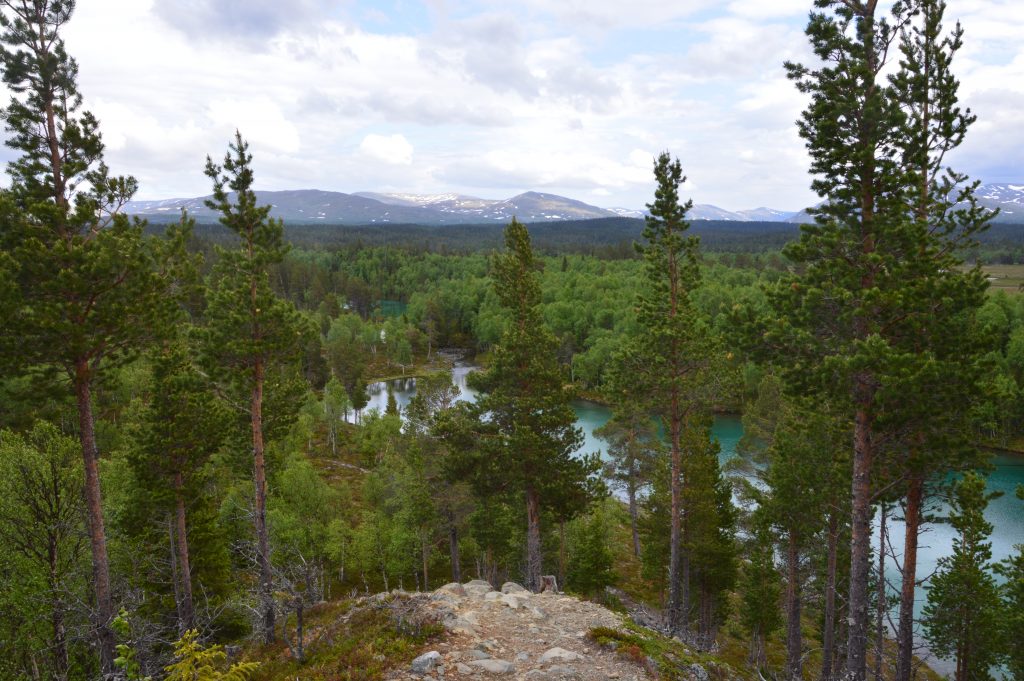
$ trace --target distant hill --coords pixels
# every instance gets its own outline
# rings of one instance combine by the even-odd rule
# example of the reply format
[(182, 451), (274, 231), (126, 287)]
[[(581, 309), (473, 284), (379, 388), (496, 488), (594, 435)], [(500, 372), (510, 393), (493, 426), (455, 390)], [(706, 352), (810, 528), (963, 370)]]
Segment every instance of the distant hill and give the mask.
[[(257, 191), (258, 202), (272, 205), (271, 215), (290, 224), (347, 224), (356, 225), (387, 224), (458, 225), (497, 223), (506, 224), (513, 216), (525, 223), (535, 223), (616, 218), (642, 219), (646, 211), (627, 208), (601, 208), (575, 199), (548, 193), (529, 191), (507, 199), (495, 200), (452, 193), (429, 195), (402, 193), (358, 192), (351, 194), (318, 190), (292, 190), (288, 191)], [(176, 221), (183, 209), (200, 222), (212, 222), (220, 216), (203, 204), (210, 196), (152, 201), (131, 201), (126, 207), (126, 212), (157, 222)], [(735, 212), (709, 205), (694, 205), (689, 218), (696, 221), (757, 222), (783, 222), (790, 213), (766, 208)]]
[[(642, 219), (646, 211), (627, 208), (602, 208), (574, 199), (553, 194), (530, 191), (503, 200), (488, 199), (452, 193), (431, 195), (367, 192), (345, 193), (310, 189), (302, 190), (256, 192), (259, 203), (272, 205), (272, 215), (290, 224), (327, 224), (370, 225), (377, 224), (456, 225), (505, 224), (514, 216), (522, 222), (537, 223), (616, 218)], [(689, 214), (691, 221), (764, 224), (775, 223), (805, 223), (814, 221), (806, 211), (792, 212), (764, 207), (733, 212), (710, 204), (695, 204)], [(200, 222), (214, 222), (219, 216), (204, 205), (205, 197), (132, 202), (126, 206), (126, 212), (157, 222), (175, 221), (183, 208)], [(984, 184), (978, 190), (979, 201), (985, 208), (1001, 210), (996, 223), (1024, 223), (1024, 184)]]
[[(1024, 184), (995, 183), (981, 184), (976, 193), (979, 204), (986, 209), (1000, 211), (992, 222), (1002, 224), (1024, 224)], [(797, 223), (812, 223), (814, 218), (809, 215), (807, 208), (799, 212), (791, 214), (784, 219), (788, 222)]]
[(600, 208), (572, 199), (556, 195), (531, 191), (503, 200), (491, 200), (455, 194), (427, 195), (359, 192), (354, 195), (375, 200), (388, 205), (426, 208), (443, 213), (453, 219), (471, 218), (475, 221), (497, 221), (506, 222), (515, 217), (523, 222), (536, 222), (603, 218), (617, 216), (617, 211)]
[[(455, 224), (506, 223), (514, 216), (524, 223), (616, 217), (616, 213), (569, 198), (538, 192), (528, 192), (503, 200), (489, 200), (453, 194), (427, 196), (408, 194), (388, 194), (365, 192), (350, 194), (317, 190), (295, 190), (291, 191), (256, 191), (258, 202), (272, 205), (271, 215), (288, 223), (355, 224), (359, 225), (389, 223), (436, 225)], [(212, 221), (220, 216), (203, 204), (208, 197), (129, 202), (125, 212), (159, 222), (177, 220), (183, 208), (199, 221)]]

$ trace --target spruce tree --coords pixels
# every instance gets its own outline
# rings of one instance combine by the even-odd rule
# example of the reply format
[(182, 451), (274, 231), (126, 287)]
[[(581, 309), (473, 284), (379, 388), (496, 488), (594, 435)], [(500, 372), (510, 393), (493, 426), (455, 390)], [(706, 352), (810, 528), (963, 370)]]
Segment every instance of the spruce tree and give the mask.
[(647, 206), (650, 214), (645, 218), (644, 243), (636, 246), (644, 261), (644, 278), (637, 304), (638, 333), (627, 350), (620, 370), (625, 380), (632, 384), (635, 398), (651, 408), (662, 420), (667, 431), (670, 462), (669, 624), (673, 631), (682, 632), (689, 609), (689, 558), (684, 547), (683, 532), (684, 458), (686, 454), (683, 442), (688, 430), (698, 427), (710, 409), (715, 349), (710, 330), (692, 303), (690, 295), (699, 283), (698, 238), (685, 235), (690, 225), (685, 217), (693, 202), (680, 203), (679, 187), (685, 181), (680, 163), (665, 152), (654, 163), (656, 185), (655, 200)]
[(192, 531), (189, 519), (202, 506), (207, 476), (204, 466), (222, 443), (229, 424), (229, 416), (210, 390), (208, 382), (192, 362), (193, 350), (183, 339), (165, 345), (153, 358), (152, 394), (135, 437), (137, 446), (129, 453), (129, 461), (135, 475), (149, 496), (148, 501), (170, 515), (175, 554), (176, 578), (175, 591), (178, 611), (179, 635), (196, 625), (193, 593), (194, 571), (189, 537)]
[(589, 500), (593, 475), (600, 465), (596, 458), (581, 458), (573, 454), (583, 441), (571, 403), (572, 396), (565, 371), (556, 358), (557, 342), (542, 320), (540, 309), (539, 263), (535, 259), (526, 227), (514, 219), (505, 230), (505, 252), (495, 256), (491, 265), (494, 290), (511, 320), (495, 349), (488, 369), (474, 376), (473, 387), (482, 392), (476, 404), (464, 406), (461, 420), (457, 409), (439, 425), (439, 431), (446, 433), (453, 456), (449, 471), (453, 479), (469, 475), (479, 494), (502, 493), (522, 495), (526, 512), (526, 587), (537, 592), (541, 587), (542, 564), (541, 515), (544, 507), (559, 508), (563, 518), (583, 512)]
[(970, 471), (955, 485), (949, 520), (957, 534), (953, 544), (953, 554), (939, 560), (938, 570), (931, 583), (923, 613), (925, 636), (932, 652), (941, 657), (955, 658), (956, 666), (954, 681), (984, 681), (992, 678), (990, 669), (999, 662), (1002, 651), (1001, 636), (1004, 618), (998, 588), (992, 574), (990, 535), (993, 527), (983, 516), (992, 494), (987, 493), (985, 479)]
[(112, 176), (103, 160), (104, 148), (97, 119), (82, 107), (82, 97), (77, 84), (78, 64), (67, 54), (61, 32), (76, 8), (73, 0), (4, 0), (0, 5), (2, 78), (13, 96), (3, 114), (8, 136), (6, 144), (21, 155), (7, 165), (11, 181), (0, 211), (0, 261), (16, 262), (17, 291), (7, 295), (18, 303), (4, 325), (18, 334), (18, 346), (0, 349), (16, 353), (19, 363), (58, 366), (67, 376), (75, 396), (85, 476), (84, 490), (93, 563), (94, 624), (103, 675), (115, 674), (113, 620), (115, 614), (100, 485), (92, 389), (104, 372), (133, 355), (165, 330), (176, 313), (176, 272), (172, 264), (182, 257), (187, 229), (170, 228), (171, 240), (145, 238), (142, 223), (131, 221), (119, 211), (137, 189), (135, 178)]
[(221, 213), (220, 222), (239, 238), (239, 246), (234, 249), (220, 248), (210, 284), (204, 343), (206, 359), (217, 378), (231, 388), (241, 401), (246, 402), (253, 457), (254, 499), (253, 511), (259, 578), (259, 593), (264, 641), (271, 643), (275, 640), (275, 612), (273, 594), (273, 577), (267, 521), (267, 478), (265, 452), (268, 422), (276, 415), (264, 413), (268, 372), (283, 364), (294, 363), (300, 358), (305, 334), (310, 332), (304, 319), (290, 303), (278, 297), (270, 286), (269, 267), (282, 261), (288, 247), (284, 241), (282, 221), (269, 218), (270, 206), (258, 206), (253, 186), (252, 155), (238, 132), (221, 166), (207, 158), (206, 173), (213, 182), (213, 196), (206, 206)]
[(732, 503), (732, 488), (721, 474), (718, 457), (720, 449), (719, 443), (712, 439), (710, 413), (703, 424), (695, 423), (687, 432), (682, 444), (688, 454), (684, 460), (682, 475), (686, 483), (683, 489), (682, 507), (684, 519), (682, 531), (683, 548), (688, 558), (687, 565), (689, 572), (683, 575), (684, 583), (692, 583), (696, 594), (696, 643), (701, 649), (709, 650), (714, 649), (718, 626), (728, 614), (728, 595), (736, 584), (738, 549), (735, 538), (737, 512)]

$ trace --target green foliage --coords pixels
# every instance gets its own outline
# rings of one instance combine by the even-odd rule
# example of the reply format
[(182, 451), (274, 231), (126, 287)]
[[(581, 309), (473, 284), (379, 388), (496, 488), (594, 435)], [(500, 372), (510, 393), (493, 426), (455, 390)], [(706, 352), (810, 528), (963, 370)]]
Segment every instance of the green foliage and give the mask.
[(741, 600), (739, 611), (740, 622), (750, 636), (753, 643), (751, 653), (752, 662), (756, 665), (763, 665), (765, 661), (764, 654), (766, 640), (782, 626), (782, 618), (780, 608), (782, 588), (780, 575), (774, 563), (774, 545), (770, 533), (763, 530), (756, 534), (748, 549), (748, 560), (743, 564), (738, 584), (738, 589)]
[[(996, 566), (996, 571), (1006, 580), (1001, 587), (1003, 606), (1002, 640), (1007, 643), (1006, 662), (1013, 678), (1024, 678), (1024, 544), (1015, 545), (1016, 553)], [(1024, 502), (1024, 485), (1017, 487), (1017, 497)]]
[(129, 681), (152, 681), (151, 676), (143, 676), (142, 668), (135, 649), (132, 644), (131, 637), (132, 632), (127, 612), (122, 609), (112, 623), (112, 628), (119, 637), (127, 642), (117, 644), (116, 648), (117, 656), (114, 661), (115, 665), (123, 671), (125, 678)]
[(932, 580), (923, 614), (925, 637), (934, 654), (956, 659), (958, 669), (964, 670), (963, 678), (983, 680), (992, 678), (990, 670), (1000, 659), (1002, 648), (1001, 634), (1004, 626), (1004, 612), (996, 583), (992, 575), (990, 534), (993, 526), (984, 518), (984, 511), (993, 495), (986, 492), (985, 479), (970, 471), (955, 486), (949, 521), (958, 534), (953, 544), (953, 554), (939, 560), (938, 571)]
[(610, 549), (610, 529), (605, 510), (598, 503), (588, 515), (575, 519), (571, 524), (569, 530), (569, 557), (567, 571), (567, 589), (586, 595), (593, 595), (603, 591), (606, 587), (615, 583), (616, 577), (613, 571), (613, 556)]
[(207, 206), (221, 213), (220, 222), (239, 238), (236, 249), (217, 249), (218, 257), (209, 286), (204, 343), (204, 349), (210, 368), (247, 397), (258, 366), (291, 362), (299, 359), (304, 335), (310, 331), (307, 323), (292, 305), (276, 295), (270, 286), (269, 267), (281, 261), (288, 249), (283, 239), (283, 228), (280, 221), (269, 218), (270, 205), (257, 207), (253, 184), (252, 157), (244, 140), (238, 133), (220, 167), (207, 158), (206, 174), (214, 181), (214, 194)]
[(0, 621), (0, 676), (31, 678), (33, 667), (55, 677), (67, 674), (76, 657), (75, 643), (68, 640), (65, 628), (83, 623), (68, 601), (68, 596), (85, 586), (82, 573), (87, 570), (81, 492), (83, 473), (77, 443), (47, 422), (38, 422), (26, 434), (0, 430), (0, 574), (4, 575), (3, 587), (0, 591), (0, 611), (7, 613)]
[(651, 475), (652, 482), (650, 491), (641, 505), (644, 511), (639, 520), (639, 527), (643, 549), (641, 556), (642, 564), (642, 576), (656, 587), (662, 595), (662, 602), (667, 595), (668, 583), (668, 567), (670, 555), (671, 497), (670, 487), (671, 481), (671, 469), (668, 457), (657, 459)]
[(198, 641), (198, 631), (188, 630), (175, 644), (175, 661), (166, 668), (167, 675), (164, 681), (246, 681), (259, 669), (259, 664), (250, 662), (234, 663), (227, 667), (227, 656), (222, 647), (218, 645), (204, 647)]

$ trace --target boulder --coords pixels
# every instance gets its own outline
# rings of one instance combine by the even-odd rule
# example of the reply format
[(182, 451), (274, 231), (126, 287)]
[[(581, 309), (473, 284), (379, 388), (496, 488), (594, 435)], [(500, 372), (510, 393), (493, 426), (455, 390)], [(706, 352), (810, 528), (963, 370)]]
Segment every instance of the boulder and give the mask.
[(492, 586), (487, 582), (483, 580), (473, 580), (463, 585), (464, 590), (469, 596), (478, 597), (482, 597), (487, 593), (493, 590)]
[(502, 585), (500, 591), (505, 594), (516, 593), (529, 593), (527, 589), (520, 585), (516, 583), (512, 582), (507, 582)]
[(473, 623), (462, 617), (444, 619), (443, 625), (446, 630), (454, 634), (463, 634), (471, 636), (476, 636), (477, 632)]
[(490, 659), (493, 657), (488, 653), (479, 649), (471, 649), (465, 653), (467, 659), (472, 660), (479, 660)]
[(434, 670), (442, 661), (442, 657), (440, 653), (436, 651), (429, 651), (414, 659), (411, 664), (411, 671), (416, 674), (426, 674)]
[(693, 664), (688, 667), (687, 670), (694, 681), (710, 681), (710, 676), (704, 667), (698, 664)]
[(515, 611), (525, 606), (524, 599), (517, 595), (509, 594), (505, 594), (501, 597), (500, 601)]
[(510, 662), (498, 659), (486, 659), (482, 660), (476, 660), (468, 663), (470, 667), (492, 674), (511, 674), (514, 670), (514, 665)]
[(583, 656), (577, 653), (558, 647), (553, 647), (541, 655), (540, 662), (544, 664), (551, 662), (568, 662), (582, 660)]
[(461, 584), (455, 582), (444, 585), (434, 591), (434, 595), (449, 594), (460, 597), (464, 597), (468, 595), (465, 589)]

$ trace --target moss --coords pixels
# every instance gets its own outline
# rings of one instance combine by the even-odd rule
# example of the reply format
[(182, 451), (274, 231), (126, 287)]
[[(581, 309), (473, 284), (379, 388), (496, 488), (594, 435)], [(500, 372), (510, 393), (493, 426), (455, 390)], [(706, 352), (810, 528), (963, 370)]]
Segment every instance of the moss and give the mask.
[(614, 651), (621, 656), (647, 668), (660, 679), (681, 681), (689, 678), (688, 667), (693, 664), (702, 664), (701, 660), (680, 643), (649, 630), (627, 623), (623, 630), (601, 627), (591, 629), (588, 634), (589, 638), (601, 646)]

